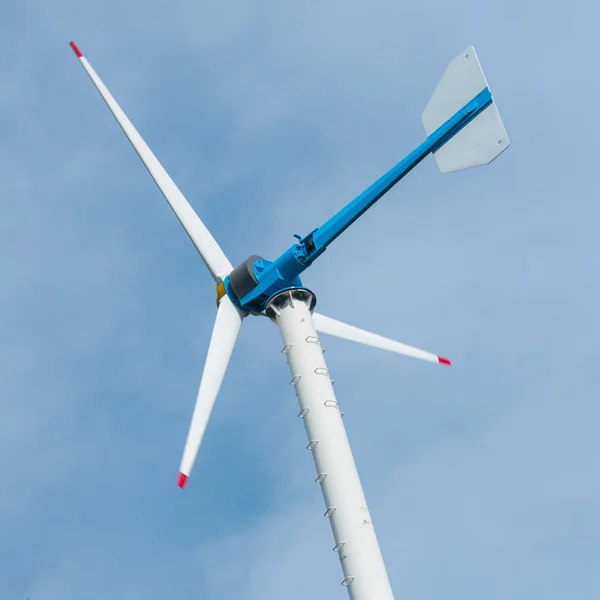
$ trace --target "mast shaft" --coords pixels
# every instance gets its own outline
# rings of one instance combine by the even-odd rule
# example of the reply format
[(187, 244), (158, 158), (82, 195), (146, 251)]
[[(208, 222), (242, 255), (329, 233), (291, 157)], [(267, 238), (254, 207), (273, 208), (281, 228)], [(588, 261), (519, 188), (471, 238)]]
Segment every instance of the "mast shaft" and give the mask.
[(315, 463), (317, 475), (316, 482), (320, 484), (325, 502), (325, 516), (329, 519), (344, 576), (343, 585), (347, 586), (351, 600), (393, 600), (393, 595), (381, 553), (338, 406), (310, 310), (314, 302), (314, 295), (306, 289), (296, 289), (280, 293), (270, 302), (266, 312), (279, 327), (284, 346), (282, 353), (286, 355), (300, 407), (300, 416), (304, 422), (308, 437), (307, 449), (311, 451)]

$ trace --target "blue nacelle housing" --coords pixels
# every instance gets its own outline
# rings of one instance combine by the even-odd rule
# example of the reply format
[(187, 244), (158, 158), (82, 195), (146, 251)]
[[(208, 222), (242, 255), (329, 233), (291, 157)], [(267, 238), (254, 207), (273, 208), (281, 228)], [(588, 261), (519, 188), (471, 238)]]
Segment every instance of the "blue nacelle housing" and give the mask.
[(255, 255), (250, 257), (230, 273), (225, 279), (224, 284), (227, 295), (239, 307), (250, 312), (259, 313), (264, 311), (270, 299), (277, 294), (284, 290), (304, 287), (299, 275), (307, 266), (302, 260), (304, 256), (303, 248), (299, 243), (290, 248), (276, 260), (272, 262)]

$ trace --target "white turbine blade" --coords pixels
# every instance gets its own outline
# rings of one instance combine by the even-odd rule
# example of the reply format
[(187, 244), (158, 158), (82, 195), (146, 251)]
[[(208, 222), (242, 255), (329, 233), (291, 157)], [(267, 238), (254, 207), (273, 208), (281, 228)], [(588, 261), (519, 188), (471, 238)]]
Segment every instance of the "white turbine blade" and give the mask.
[(215, 240), (176, 185), (159, 162), (89, 63), (72, 41), (70, 45), (95, 86), (157, 185), (195, 246), (214, 279), (219, 283), (230, 273), (233, 267)]
[(313, 313), (313, 321), (316, 329), (320, 332), (351, 341), (367, 345), (411, 357), (449, 366), (451, 364), (448, 359), (381, 336), (361, 329), (320, 314)]
[(244, 315), (234, 306), (229, 297), (224, 295), (219, 305), (203, 373), (180, 467), (178, 485), (183, 489), (191, 472), (218, 393), (222, 383), (240, 328)]

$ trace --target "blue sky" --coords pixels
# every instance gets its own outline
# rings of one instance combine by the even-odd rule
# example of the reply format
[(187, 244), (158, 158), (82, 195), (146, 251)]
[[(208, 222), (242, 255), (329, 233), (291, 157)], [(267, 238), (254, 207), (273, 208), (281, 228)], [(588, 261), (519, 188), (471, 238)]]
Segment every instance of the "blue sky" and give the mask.
[(109, 1), (90, 6), (71, 0), (25, 1), (6, 9), (0, 27), (0, 198), (0, 266), (3, 282), (0, 304), (0, 598), (11, 600), (210, 598), (264, 599), (346, 598), (306, 445), (276, 327), (261, 319), (246, 320), (189, 486), (183, 493), (176, 486), (177, 472), (214, 316), (214, 283), (67, 45), (74, 38), (235, 264), (253, 252), (272, 258), (336, 211), (422, 140), (420, 115), (448, 62), (470, 43), (476, 47), (512, 141), (511, 149), (489, 167), (442, 176), (429, 159), (334, 244), (303, 279), (318, 295), (319, 311), (453, 359), (451, 370), (335, 340), (323, 340), (395, 594), (408, 599), (597, 598), (600, 594), (599, 376), (597, 367), (598, 273), (595, 110), (586, 106), (596, 95), (596, 7), (580, 1), (555, 6), (537, 1), (490, 3), (303, 2), (171, 2)]

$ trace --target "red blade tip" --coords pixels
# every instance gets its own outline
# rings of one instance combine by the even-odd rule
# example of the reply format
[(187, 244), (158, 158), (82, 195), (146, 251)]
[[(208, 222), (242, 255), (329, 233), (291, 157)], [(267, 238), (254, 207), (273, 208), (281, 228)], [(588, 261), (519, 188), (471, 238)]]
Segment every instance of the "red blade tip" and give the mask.
[(75, 43), (76, 42), (71, 41), (70, 44), (71, 47), (78, 58), (82, 58), (83, 56), (83, 55)]
[(180, 471), (178, 481), (178, 486), (182, 489), (184, 488), (186, 484), (188, 479), (188, 475), (186, 475)]
[(439, 364), (442, 364), (447, 366), (451, 366), (451, 361), (446, 358), (439, 356), (438, 355), (438, 360)]

